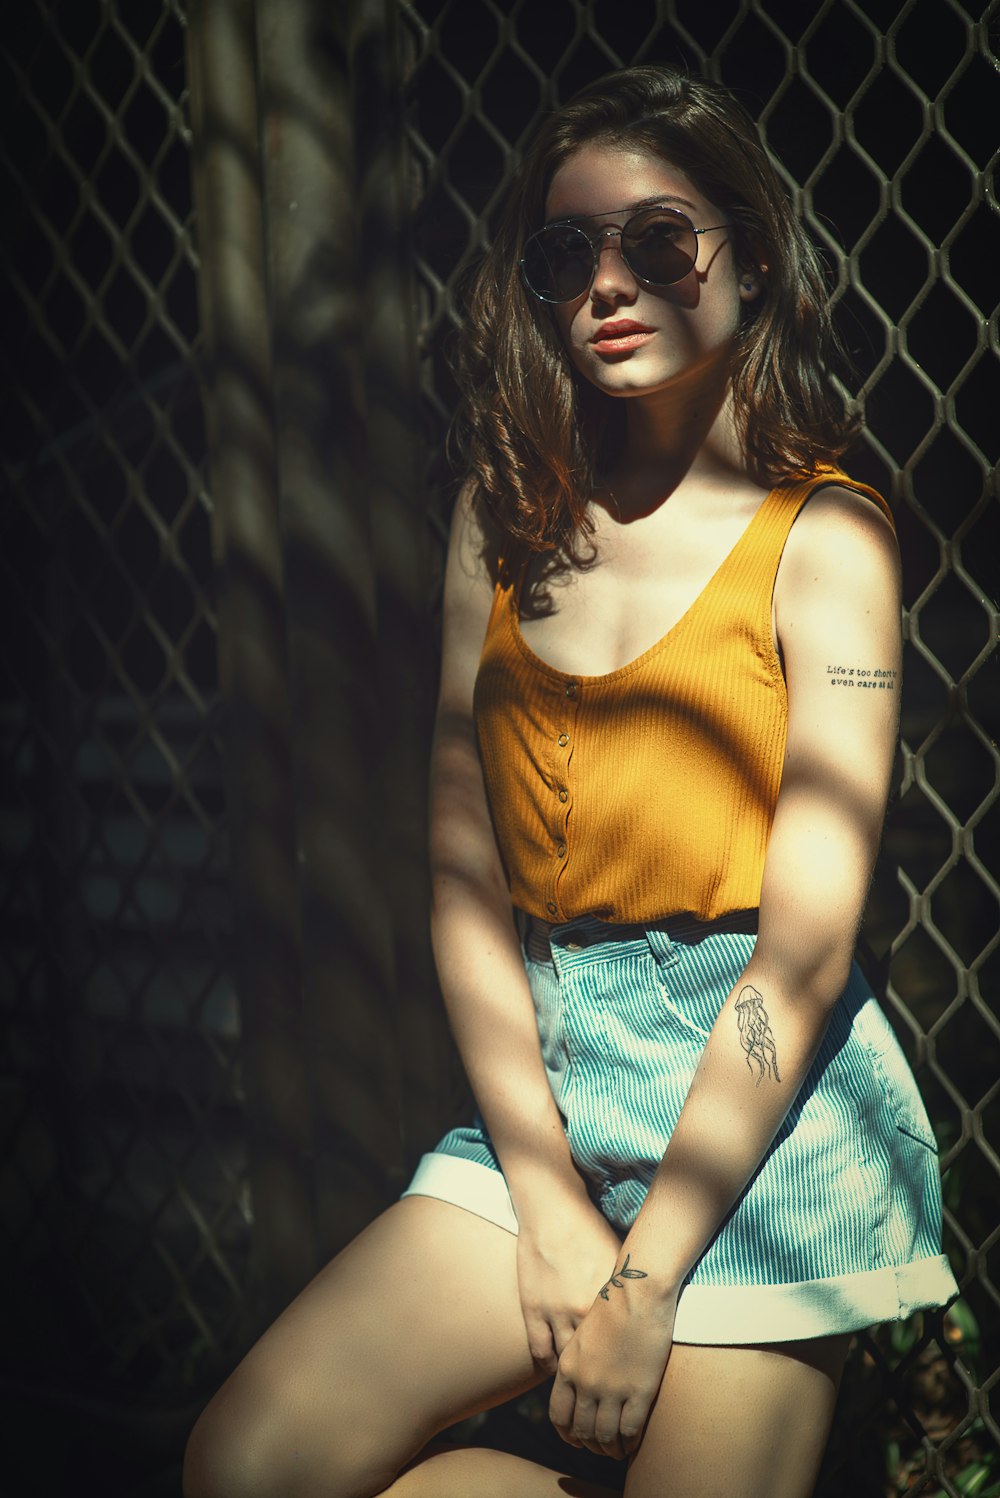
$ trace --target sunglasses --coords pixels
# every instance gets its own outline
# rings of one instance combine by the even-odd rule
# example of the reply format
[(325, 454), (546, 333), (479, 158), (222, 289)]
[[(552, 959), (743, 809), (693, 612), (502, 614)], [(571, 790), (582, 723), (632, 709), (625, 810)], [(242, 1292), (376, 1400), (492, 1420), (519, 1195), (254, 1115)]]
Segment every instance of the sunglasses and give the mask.
[[(688, 274), (697, 261), (699, 235), (732, 226), (725, 224), (696, 229), (686, 215), (671, 207), (655, 206), (635, 212), (621, 228), (610, 227), (590, 233), (571, 220), (549, 224), (528, 238), (519, 266), (526, 288), (541, 301), (557, 304), (574, 300), (589, 291), (597, 270), (599, 254), (608, 235), (619, 235), (620, 251), (625, 264), (636, 278), (652, 286), (671, 286)], [(616, 216), (629, 210), (618, 210), (607, 216)]]

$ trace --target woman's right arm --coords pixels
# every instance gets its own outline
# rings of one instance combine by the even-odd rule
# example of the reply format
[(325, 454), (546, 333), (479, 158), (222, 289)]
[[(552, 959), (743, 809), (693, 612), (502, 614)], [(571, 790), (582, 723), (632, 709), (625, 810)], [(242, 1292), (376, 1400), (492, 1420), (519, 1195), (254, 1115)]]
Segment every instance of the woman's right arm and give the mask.
[(507, 885), (488, 810), (473, 721), (473, 689), (494, 590), (482, 557), (482, 534), (466, 494), (462, 494), (453, 521), (445, 584), (442, 674), (431, 773), (432, 936), (437, 969), (451, 1027), (473, 1091), (499, 1157), (519, 1222), (518, 1269), (522, 1303), (532, 1354), (550, 1369), (615, 1262), (619, 1239), (591, 1202), (574, 1164), (543, 1065), (533, 1005), (524, 968)]

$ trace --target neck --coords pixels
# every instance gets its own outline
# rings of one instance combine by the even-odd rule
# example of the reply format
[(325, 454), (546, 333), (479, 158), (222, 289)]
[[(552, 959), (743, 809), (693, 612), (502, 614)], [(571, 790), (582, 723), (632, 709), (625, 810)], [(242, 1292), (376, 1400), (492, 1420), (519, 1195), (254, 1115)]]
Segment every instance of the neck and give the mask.
[(689, 476), (712, 482), (745, 478), (745, 463), (735, 429), (731, 391), (726, 361), (714, 359), (656, 391), (626, 399), (626, 431), (623, 449), (606, 481), (615, 498), (615, 510), (620, 520), (639, 518), (662, 502)]

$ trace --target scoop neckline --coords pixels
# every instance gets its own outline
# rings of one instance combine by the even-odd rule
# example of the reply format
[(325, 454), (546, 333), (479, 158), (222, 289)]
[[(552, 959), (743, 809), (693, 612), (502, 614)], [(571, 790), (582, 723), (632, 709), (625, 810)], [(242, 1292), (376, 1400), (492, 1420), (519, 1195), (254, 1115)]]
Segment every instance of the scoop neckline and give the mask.
[(595, 674), (565, 671), (547, 662), (534, 651), (524, 638), (520, 627), (519, 604), (523, 575), (510, 591), (508, 603), (509, 624), (515, 644), (528, 661), (545, 674), (565, 683), (592, 684), (608, 683), (633, 673), (663, 649), (673, 635), (686, 623), (737, 553), (744, 545), (759, 519), (777, 494), (788, 492), (790, 486), (774, 486), (766, 493), (743, 531), (703, 587), (680, 616), (661, 637), (632, 660), (606, 673)]

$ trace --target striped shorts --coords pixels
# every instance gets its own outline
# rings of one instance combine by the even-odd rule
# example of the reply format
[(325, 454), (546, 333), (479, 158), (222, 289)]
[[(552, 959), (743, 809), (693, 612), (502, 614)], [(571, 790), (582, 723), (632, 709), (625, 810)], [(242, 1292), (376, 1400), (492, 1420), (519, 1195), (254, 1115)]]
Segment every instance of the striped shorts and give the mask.
[[(758, 1170), (692, 1269), (678, 1301), (674, 1339), (681, 1343), (731, 1345), (776, 1342), (856, 1330), (950, 1301), (958, 1290), (941, 1247), (941, 1198), (937, 1148), (921, 1098), (895, 1035), (855, 964), (814, 1063)], [(554, 925), (519, 916), (544, 1063), (574, 1160), (602, 1214), (624, 1236), (637, 1214), (669, 1140), (713, 1021), (754, 949), (752, 922), (746, 915), (707, 925), (688, 920), (649, 927), (612, 927), (591, 917)], [(405, 1194), (429, 1195), (463, 1207), (516, 1234), (518, 1224), (500, 1166), (481, 1118), (453, 1130), (422, 1160)]]

